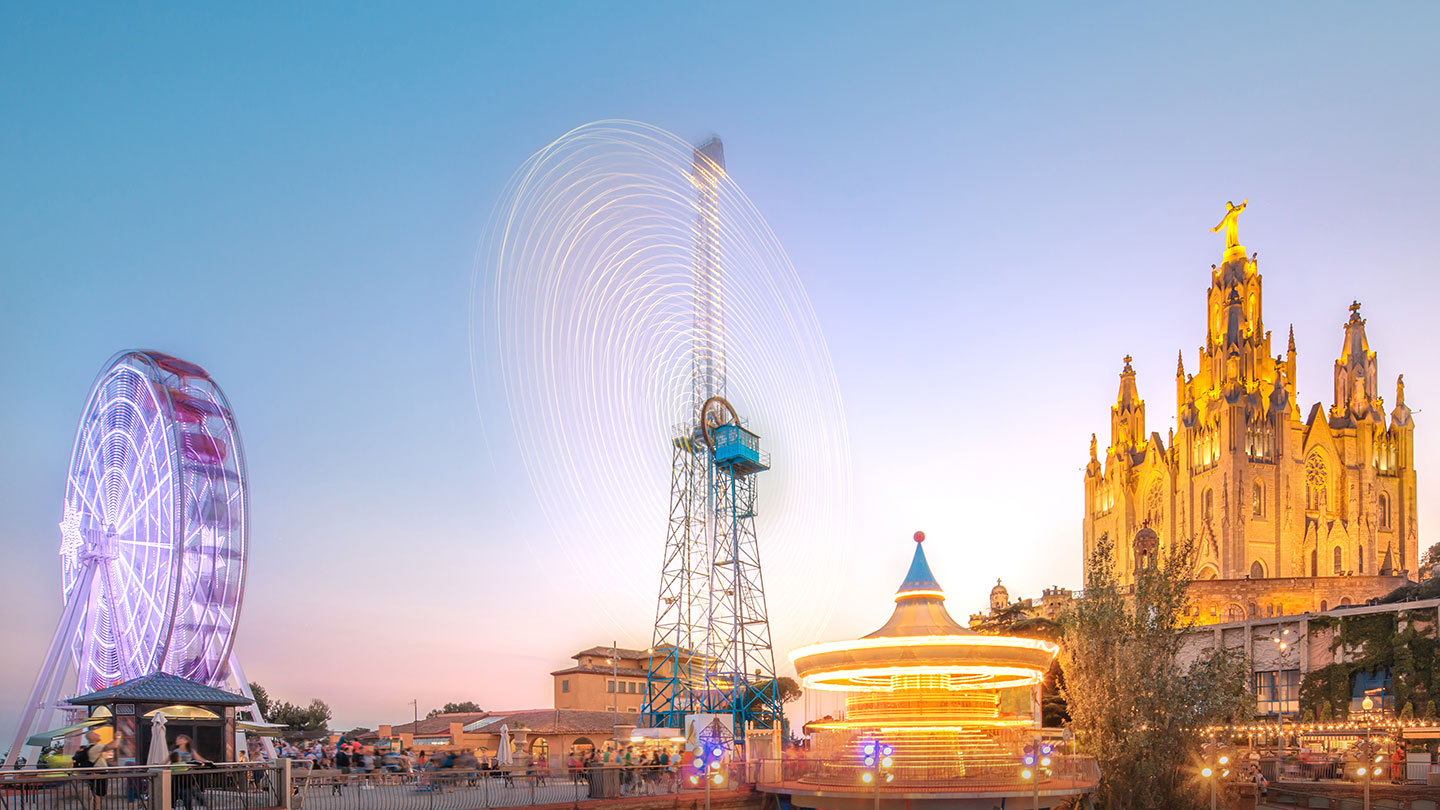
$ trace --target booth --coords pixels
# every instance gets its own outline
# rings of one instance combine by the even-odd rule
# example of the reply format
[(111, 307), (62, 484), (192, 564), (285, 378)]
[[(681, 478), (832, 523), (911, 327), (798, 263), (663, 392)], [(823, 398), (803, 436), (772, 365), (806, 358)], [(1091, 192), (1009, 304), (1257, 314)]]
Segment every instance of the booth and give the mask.
[(182, 735), (188, 736), (197, 755), (213, 762), (236, 762), (236, 708), (250, 706), (250, 698), (165, 673), (153, 673), (95, 692), (67, 700), (70, 705), (88, 707), (90, 721), (102, 720), (112, 725), (116, 743), (115, 765), (142, 765), (149, 747), (156, 712), (163, 714), (167, 750), (174, 750), (176, 738)]

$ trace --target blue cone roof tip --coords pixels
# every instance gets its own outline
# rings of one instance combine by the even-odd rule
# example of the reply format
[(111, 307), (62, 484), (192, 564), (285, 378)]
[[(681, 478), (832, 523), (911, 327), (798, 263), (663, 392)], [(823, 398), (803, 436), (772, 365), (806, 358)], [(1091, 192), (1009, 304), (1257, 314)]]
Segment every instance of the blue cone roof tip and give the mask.
[(905, 579), (896, 594), (912, 591), (942, 591), (931, 570), (923, 550), (923, 542), (917, 541), (915, 554)]

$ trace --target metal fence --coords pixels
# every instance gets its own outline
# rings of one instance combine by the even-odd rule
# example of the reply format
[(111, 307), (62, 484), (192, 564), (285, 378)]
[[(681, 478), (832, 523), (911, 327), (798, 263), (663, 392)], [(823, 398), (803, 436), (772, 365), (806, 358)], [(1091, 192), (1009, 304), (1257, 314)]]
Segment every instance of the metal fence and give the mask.
[(120, 767), (49, 770), (0, 771), (0, 810), (170, 810), (183, 807), (187, 810), (248, 810), (283, 806), (276, 766), (266, 763), (236, 763), (211, 766)]
[[(698, 779), (693, 782), (673, 766), (611, 766), (523, 773), (498, 770), (442, 770), (413, 773), (342, 773), (335, 771), (294, 772), (292, 810), (472, 810), (574, 802), (597, 799), (673, 794), (682, 791), (703, 790), (704, 784)], [(722, 774), (716, 789), (728, 789), (734, 784), (733, 773)]]

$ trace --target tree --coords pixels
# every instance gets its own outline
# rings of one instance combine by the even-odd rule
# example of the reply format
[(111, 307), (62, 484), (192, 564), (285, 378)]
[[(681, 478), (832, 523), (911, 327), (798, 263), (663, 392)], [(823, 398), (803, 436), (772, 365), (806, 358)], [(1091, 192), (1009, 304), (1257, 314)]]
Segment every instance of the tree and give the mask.
[(1085, 592), (1062, 617), (1064, 692), (1077, 742), (1097, 759), (1102, 774), (1098, 800), (1108, 808), (1181, 808), (1198, 806), (1201, 792), (1194, 789), (1193, 765), (1202, 741), (1194, 727), (1250, 716), (1254, 703), (1246, 688), (1248, 670), (1244, 659), (1226, 651), (1214, 652), (1182, 668), (1179, 659), (1183, 637), (1187, 587), (1192, 571), (1194, 540), (1172, 543), (1158, 564), (1139, 569), (1132, 591), (1121, 586), (1116, 574), (1113, 541), (1101, 539), (1087, 563)]
[(269, 697), (264, 687), (257, 683), (251, 682), (249, 686), (261, 716), (267, 720), (271, 720), (271, 706)]
[(442, 714), (469, 713), (480, 713), (484, 711), (480, 706), (472, 701), (464, 701), (462, 702), (447, 702), (440, 708), (431, 710), (426, 714), (427, 719), (436, 717)]
[(1421, 557), (1419, 565), (1420, 570), (1433, 569), (1436, 565), (1440, 565), (1440, 542), (1437, 542), (1428, 548)]
[(267, 716), (267, 720), (287, 726), (291, 732), (305, 733), (328, 732), (328, 723), (332, 716), (330, 706), (318, 698), (312, 700), (307, 707), (301, 707), (283, 701), (272, 705), (272, 714)]

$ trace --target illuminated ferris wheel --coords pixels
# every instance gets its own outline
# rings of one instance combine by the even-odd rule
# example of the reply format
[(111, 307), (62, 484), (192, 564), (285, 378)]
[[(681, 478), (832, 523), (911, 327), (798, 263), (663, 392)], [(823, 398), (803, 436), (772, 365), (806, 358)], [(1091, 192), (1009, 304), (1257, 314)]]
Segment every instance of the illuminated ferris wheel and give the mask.
[(126, 351), (112, 358), (94, 381), (77, 430), (63, 500), (60, 551), (64, 609), (40, 675), (31, 694), (11, 756), (17, 754), (35, 719), (47, 726), (67, 673), (61, 659), (68, 649), (79, 695), (155, 672), (164, 672), (217, 687), (232, 677), (246, 695), (249, 689), (231, 656), (245, 582), (248, 522), (245, 462), (235, 418), (224, 393), (201, 366), (155, 351)]

